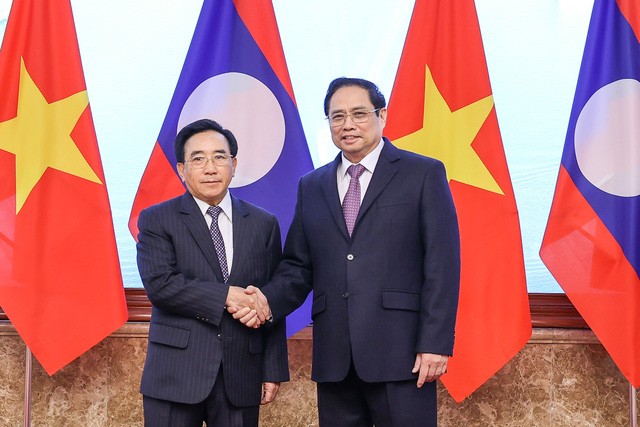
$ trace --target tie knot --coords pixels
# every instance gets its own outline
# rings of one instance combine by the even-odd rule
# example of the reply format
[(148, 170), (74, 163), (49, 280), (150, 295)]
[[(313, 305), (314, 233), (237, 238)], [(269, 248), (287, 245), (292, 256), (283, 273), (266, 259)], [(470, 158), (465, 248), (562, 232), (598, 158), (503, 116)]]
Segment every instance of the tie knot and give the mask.
[(213, 219), (217, 221), (219, 215), (222, 210), (220, 206), (210, 206), (207, 210), (207, 212)]
[(359, 164), (355, 164), (348, 167), (347, 171), (351, 177), (357, 179), (361, 176), (365, 169), (363, 165)]

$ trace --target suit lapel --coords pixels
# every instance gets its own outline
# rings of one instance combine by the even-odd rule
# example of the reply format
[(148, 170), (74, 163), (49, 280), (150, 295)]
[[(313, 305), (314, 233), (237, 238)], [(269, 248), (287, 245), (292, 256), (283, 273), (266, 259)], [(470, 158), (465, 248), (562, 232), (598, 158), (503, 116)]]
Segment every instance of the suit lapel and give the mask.
[(222, 282), (223, 278), (211, 236), (205, 220), (192, 195), (187, 192), (181, 197), (180, 204), (180, 209), (181, 217), (193, 238), (204, 254), (208, 262), (211, 266), (217, 278)]
[(397, 148), (393, 146), (387, 138), (383, 138), (384, 145), (379, 158), (359, 211), (354, 231), (357, 229), (358, 223), (379, 196), (391, 181), (398, 171), (399, 165), (395, 162), (400, 159), (399, 153)]
[(253, 234), (252, 223), (249, 218), (249, 213), (244, 204), (235, 197), (231, 196), (233, 213), (233, 259), (231, 271), (229, 273), (229, 284), (237, 276), (236, 272), (241, 271), (241, 267), (244, 263), (248, 252), (250, 248), (246, 246), (251, 244), (250, 238)]
[(337, 170), (341, 162), (341, 154), (338, 154), (334, 161), (325, 169), (321, 177), (321, 187), (329, 209), (336, 224), (346, 238), (350, 238), (347, 230), (341, 205), (337, 185)]

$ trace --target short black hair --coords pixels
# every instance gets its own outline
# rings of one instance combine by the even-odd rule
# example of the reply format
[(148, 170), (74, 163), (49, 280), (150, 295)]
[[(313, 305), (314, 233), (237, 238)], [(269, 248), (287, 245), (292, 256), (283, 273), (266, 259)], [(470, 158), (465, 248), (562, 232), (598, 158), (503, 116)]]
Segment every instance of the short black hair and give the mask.
[[(324, 101), (324, 110), (325, 116), (328, 116), (329, 105), (331, 98), (338, 89), (349, 86), (355, 86), (363, 88), (368, 92), (369, 98), (375, 109), (378, 109), (386, 107), (386, 101), (384, 96), (375, 84), (365, 79), (357, 78), (340, 77), (333, 80), (329, 85)], [(375, 114), (379, 114), (378, 110)]]
[(238, 147), (236, 138), (230, 130), (224, 128), (218, 123), (210, 119), (200, 119), (189, 124), (183, 127), (178, 133), (175, 140), (175, 151), (176, 161), (179, 163), (184, 163), (184, 148), (188, 139), (196, 134), (208, 131), (214, 131), (223, 135), (228, 142), (231, 156), (234, 157), (237, 155)]

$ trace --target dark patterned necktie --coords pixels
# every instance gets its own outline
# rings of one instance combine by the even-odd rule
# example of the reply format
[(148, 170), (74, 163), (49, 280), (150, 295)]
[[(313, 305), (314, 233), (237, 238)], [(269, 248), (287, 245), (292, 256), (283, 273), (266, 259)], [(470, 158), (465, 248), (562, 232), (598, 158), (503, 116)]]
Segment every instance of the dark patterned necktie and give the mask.
[(229, 275), (225, 248), (224, 243), (220, 229), (219, 230), (218, 219), (219, 215), (222, 210), (219, 206), (210, 206), (207, 211), (207, 212), (212, 218), (210, 229), (211, 236), (213, 240), (219, 263), (225, 284), (227, 282)]
[(363, 165), (357, 164), (348, 167), (347, 171), (351, 177), (351, 178), (347, 192), (344, 197), (342, 207), (348, 232), (351, 237), (359, 211), (361, 199), (361, 189), (359, 179), (365, 169)]

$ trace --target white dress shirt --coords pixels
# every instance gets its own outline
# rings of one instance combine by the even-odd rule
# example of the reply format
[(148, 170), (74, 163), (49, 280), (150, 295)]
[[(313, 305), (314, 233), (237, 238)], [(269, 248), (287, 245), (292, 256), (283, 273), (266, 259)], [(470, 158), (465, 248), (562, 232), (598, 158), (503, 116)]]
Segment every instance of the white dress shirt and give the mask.
[[(233, 244), (232, 207), (231, 198), (228, 190), (226, 194), (219, 205), (222, 211), (218, 218), (218, 224), (223, 240), (224, 244), (228, 270), (229, 274), (231, 273), (233, 256)], [(210, 206), (209, 204), (199, 199), (194, 197), (194, 199), (200, 209), (209, 229), (212, 222), (212, 217), (206, 212)]]
[[(367, 189), (370, 182), (384, 144), (384, 140), (381, 140), (373, 150), (358, 163), (365, 167), (365, 169), (359, 179), (361, 191), (360, 195), (361, 197), (360, 203), (362, 203)], [(347, 171), (349, 166), (353, 165), (342, 153), (342, 161), (337, 170), (337, 184), (341, 204), (342, 203), (348, 189), (351, 178)]]

